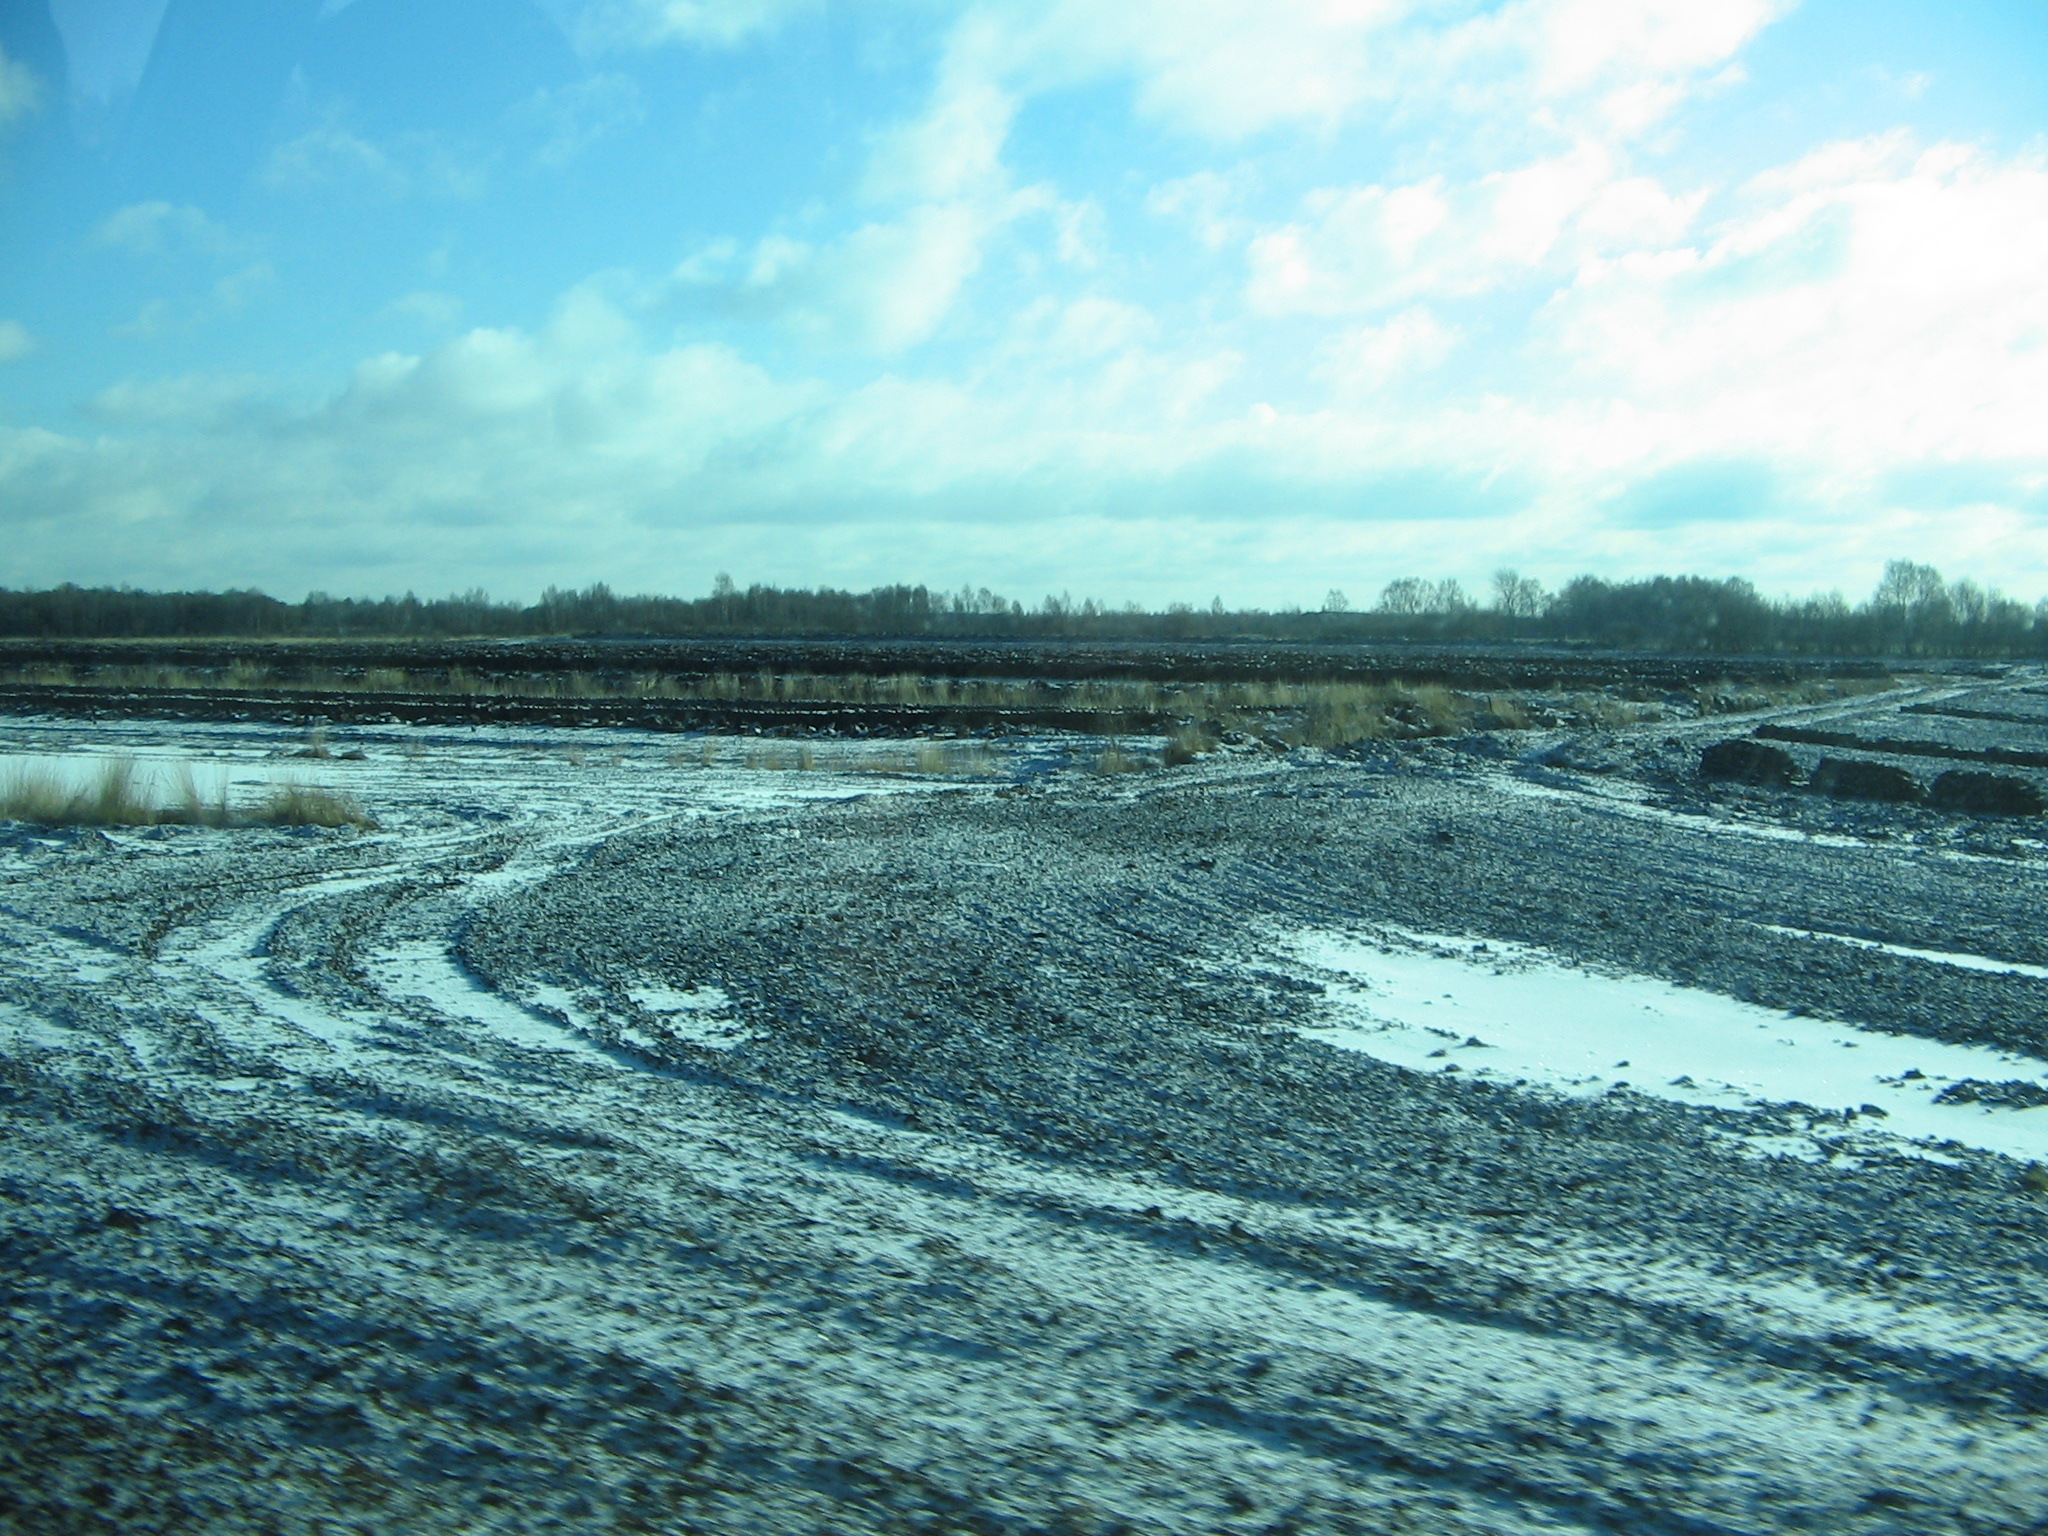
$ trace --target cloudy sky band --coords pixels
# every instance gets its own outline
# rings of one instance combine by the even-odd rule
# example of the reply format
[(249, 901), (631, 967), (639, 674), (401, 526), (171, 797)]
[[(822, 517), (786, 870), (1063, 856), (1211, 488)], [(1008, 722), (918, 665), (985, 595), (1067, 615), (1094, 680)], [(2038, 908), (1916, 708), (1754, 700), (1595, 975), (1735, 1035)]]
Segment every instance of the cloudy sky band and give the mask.
[(1748, 575), (1770, 590), (1865, 589), (1900, 554), (2031, 597), (2048, 590), (2048, 112), (2013, 58), (2048, 35), (2032, 6), (1544, 0), (1489, 5), (1320, 0), (837, 4), (835, 0), (119, 1), (50, 0), (0, 28), (0, 202), (13, 205), (0, 251), (0, 583), (256, 584), (284, 595), (484, 586), (517, 597), (555, 583), (698, 591), (715, 571), (791, 584), (916, 580), (1128, 598), (1314, 603), (1332, 584), (1367, 593), (1397, 574), (1698, 572)]

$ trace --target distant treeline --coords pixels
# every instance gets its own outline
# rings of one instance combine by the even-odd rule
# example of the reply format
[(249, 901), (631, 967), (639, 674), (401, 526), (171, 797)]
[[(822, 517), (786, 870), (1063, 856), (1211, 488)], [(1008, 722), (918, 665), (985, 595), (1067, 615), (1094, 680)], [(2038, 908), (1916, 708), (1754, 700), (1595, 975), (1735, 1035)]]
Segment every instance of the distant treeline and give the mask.
[(1689, 652), (2008, 658), (2048, 656), (2048, 598), (2030, 606), (1966, 580), (1949, 583), (1932, 566), (1894, 560), (1868, 600), (1853, 605), (1837, 593), (1802, 599), (1767, 599), (1747, 580), (1665, 576), (1618, 582), (1582, 575), (1554, 593), (1512, 570), (1498, 571), (1487, 594), (1474, 598), (1455, 581), (1395, 580), (1368, 609), (1333, 589), (1319, 609), (1242, 610), (1174, 604), (1159, 612), (1049, 596), (1030, 608), (984, 589), (945, 593), (922, 586), (884, 586), (865, 592), (737, 586), (722, 574), (706, 597), (619, 596), (602, 584), (574, 591), (551, 588), (533, 605), (494, 602), (482, 590), (446, 598), (349, 599), (317, 593), (294, 605), (255, 591), (164, 593), (65, 586), (43, 591), (0, 590), (0, 636), (12, 638), (412, 638), (581, 636), (912, 637), (1128, 640), (1404, 641), (1442, 643), (1522, 640)]

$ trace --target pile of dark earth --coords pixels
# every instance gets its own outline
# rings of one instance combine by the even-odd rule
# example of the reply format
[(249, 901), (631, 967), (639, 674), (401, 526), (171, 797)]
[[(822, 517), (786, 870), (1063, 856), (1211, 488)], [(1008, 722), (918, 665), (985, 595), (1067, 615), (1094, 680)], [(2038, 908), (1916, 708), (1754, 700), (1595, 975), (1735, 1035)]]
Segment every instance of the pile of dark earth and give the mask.
[[(1873, 1145), (1831, 1160), (1771, 1156), (1761, 1134), (1812, 1125), (1811, 1108), (1695, 1109), (1624, 1088), (1592, 1099), (1401, 1069), (1303, 1037), (1329, 999), (1279, 956), (1275, 934), (1376, 925), (1536, 944), (1568, 958), (1870, 1028), (2048, 1056), (2048, 983), (1788, 936), (1774, 926), (2048, 962), (2041, 862), (1962, 849), (1977, 824), (1929, 811), (1698, 782), (1696, 746), (1587, 743), (1527, 768), (1511, 795), (1488, 757), (1437, 747), (1357, 763), (1239, 762), (1132, 780), (871, 798), (619, 832), (555, 875), (468, 908), (454, 894), (515, 852), (490, 843), (397, 882), (342, 882), (268, 931), (267, 974), (308, 1009), (385, 1011), (371, 1047), (317, 1069), (251, 1047), (223, 1011), (0, 978), (0, 1000), (99, 1044), (6, 1059), (0, 1265), (9, 1330), (0, 1366), (0, 1528), (17, 1531), (1359, 1532), (2011, 1534), (2047, 1529), (2048, 1214), (2039, 1170), (1952, 1144), (1936, 1157)], [(284, 850), (167, 890), (104, 858), (51, 867), (46, 918), (139, 965), (199, 907), (290, 890), (329, 844)], [(580, 999), (587, 1054), (526, 1050), (377, 992), (368, 950), (442, 935), (503, 998)], [(745, 1039), (693, 1045), (646, 1004), (647, 985), (721, 990)], [(1625, 815), (1571, 783), (1638, 782), (1680, 815)], [(1738, 820), (1790, 831), (1805, 816), (1870, 837), (1732, 836)]]

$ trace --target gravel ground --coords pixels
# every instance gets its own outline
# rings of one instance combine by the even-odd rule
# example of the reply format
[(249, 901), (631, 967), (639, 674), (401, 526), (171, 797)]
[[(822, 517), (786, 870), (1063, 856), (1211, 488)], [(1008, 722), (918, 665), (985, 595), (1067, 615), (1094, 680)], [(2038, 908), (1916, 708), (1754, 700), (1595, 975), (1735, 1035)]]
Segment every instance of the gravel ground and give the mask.
[[(1508, 736), (1347, 756), (1224, 754), (1175, 771), (1094, 778), (1025, 743), (985, 782), (674, 766), (668, 743), (620, 734), (572, 763), (559, 736), (363, 737), (366, 762), (329, 765), (385, 822), (379, 834), (16, 832), (0, 862), (0, 1284), (0, 1529), (63, 1531), (1319, 1532), (1982, 1533), (2048, 1530), (2048, 1173), (1973, 1141), (1975, 1124), (2024, 1137), (2048, 1109), (1958, 1104), (1952, 1140), (1910, 1143), (1848, 1102), (1681, 1103), (1654, 1083), (1591, 1090), (1400, 1066), (1329, 1043), (1340, 991), (1293, 940), (1333, 932), (1410, 953), (1420, 933), (1535, 949), (1589, 975), (1655, 978), (1866, 1038), (1997, 1053), (2016, 1082), (2048, 1075), (2048, 954), (2040, 826), (1697, 782), (1698, 746), (1762, 718), (1597, 737)], [(1893, 699), (1771, 716), (1832, 729), (1964, 693), (1930, 685)], [(155, 751), (142, 728), (19, 722), (17, 750), (126, 739)], [(202, 738), (240, 762), (285, 745), (248, 725)]]

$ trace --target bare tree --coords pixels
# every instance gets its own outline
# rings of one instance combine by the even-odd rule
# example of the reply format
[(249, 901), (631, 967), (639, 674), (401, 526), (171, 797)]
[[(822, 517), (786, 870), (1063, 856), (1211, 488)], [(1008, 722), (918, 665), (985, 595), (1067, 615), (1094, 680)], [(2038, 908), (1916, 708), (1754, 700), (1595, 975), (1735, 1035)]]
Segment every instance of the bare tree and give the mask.
[(1430, 584), (1416, 577), (1403, 577), (1390, 582), (1383, 588), (1378, 603), (1379, 612), (1412, 616), (1427, 611), (1431, 596)]
[(1494, 607), (1502, 616), (1512, 619), (1533, 618), (1540, 615), (1548, 597), (1541, 582), (1523, 576), (1513, 567), (1501, 567), (1493, 575)]

